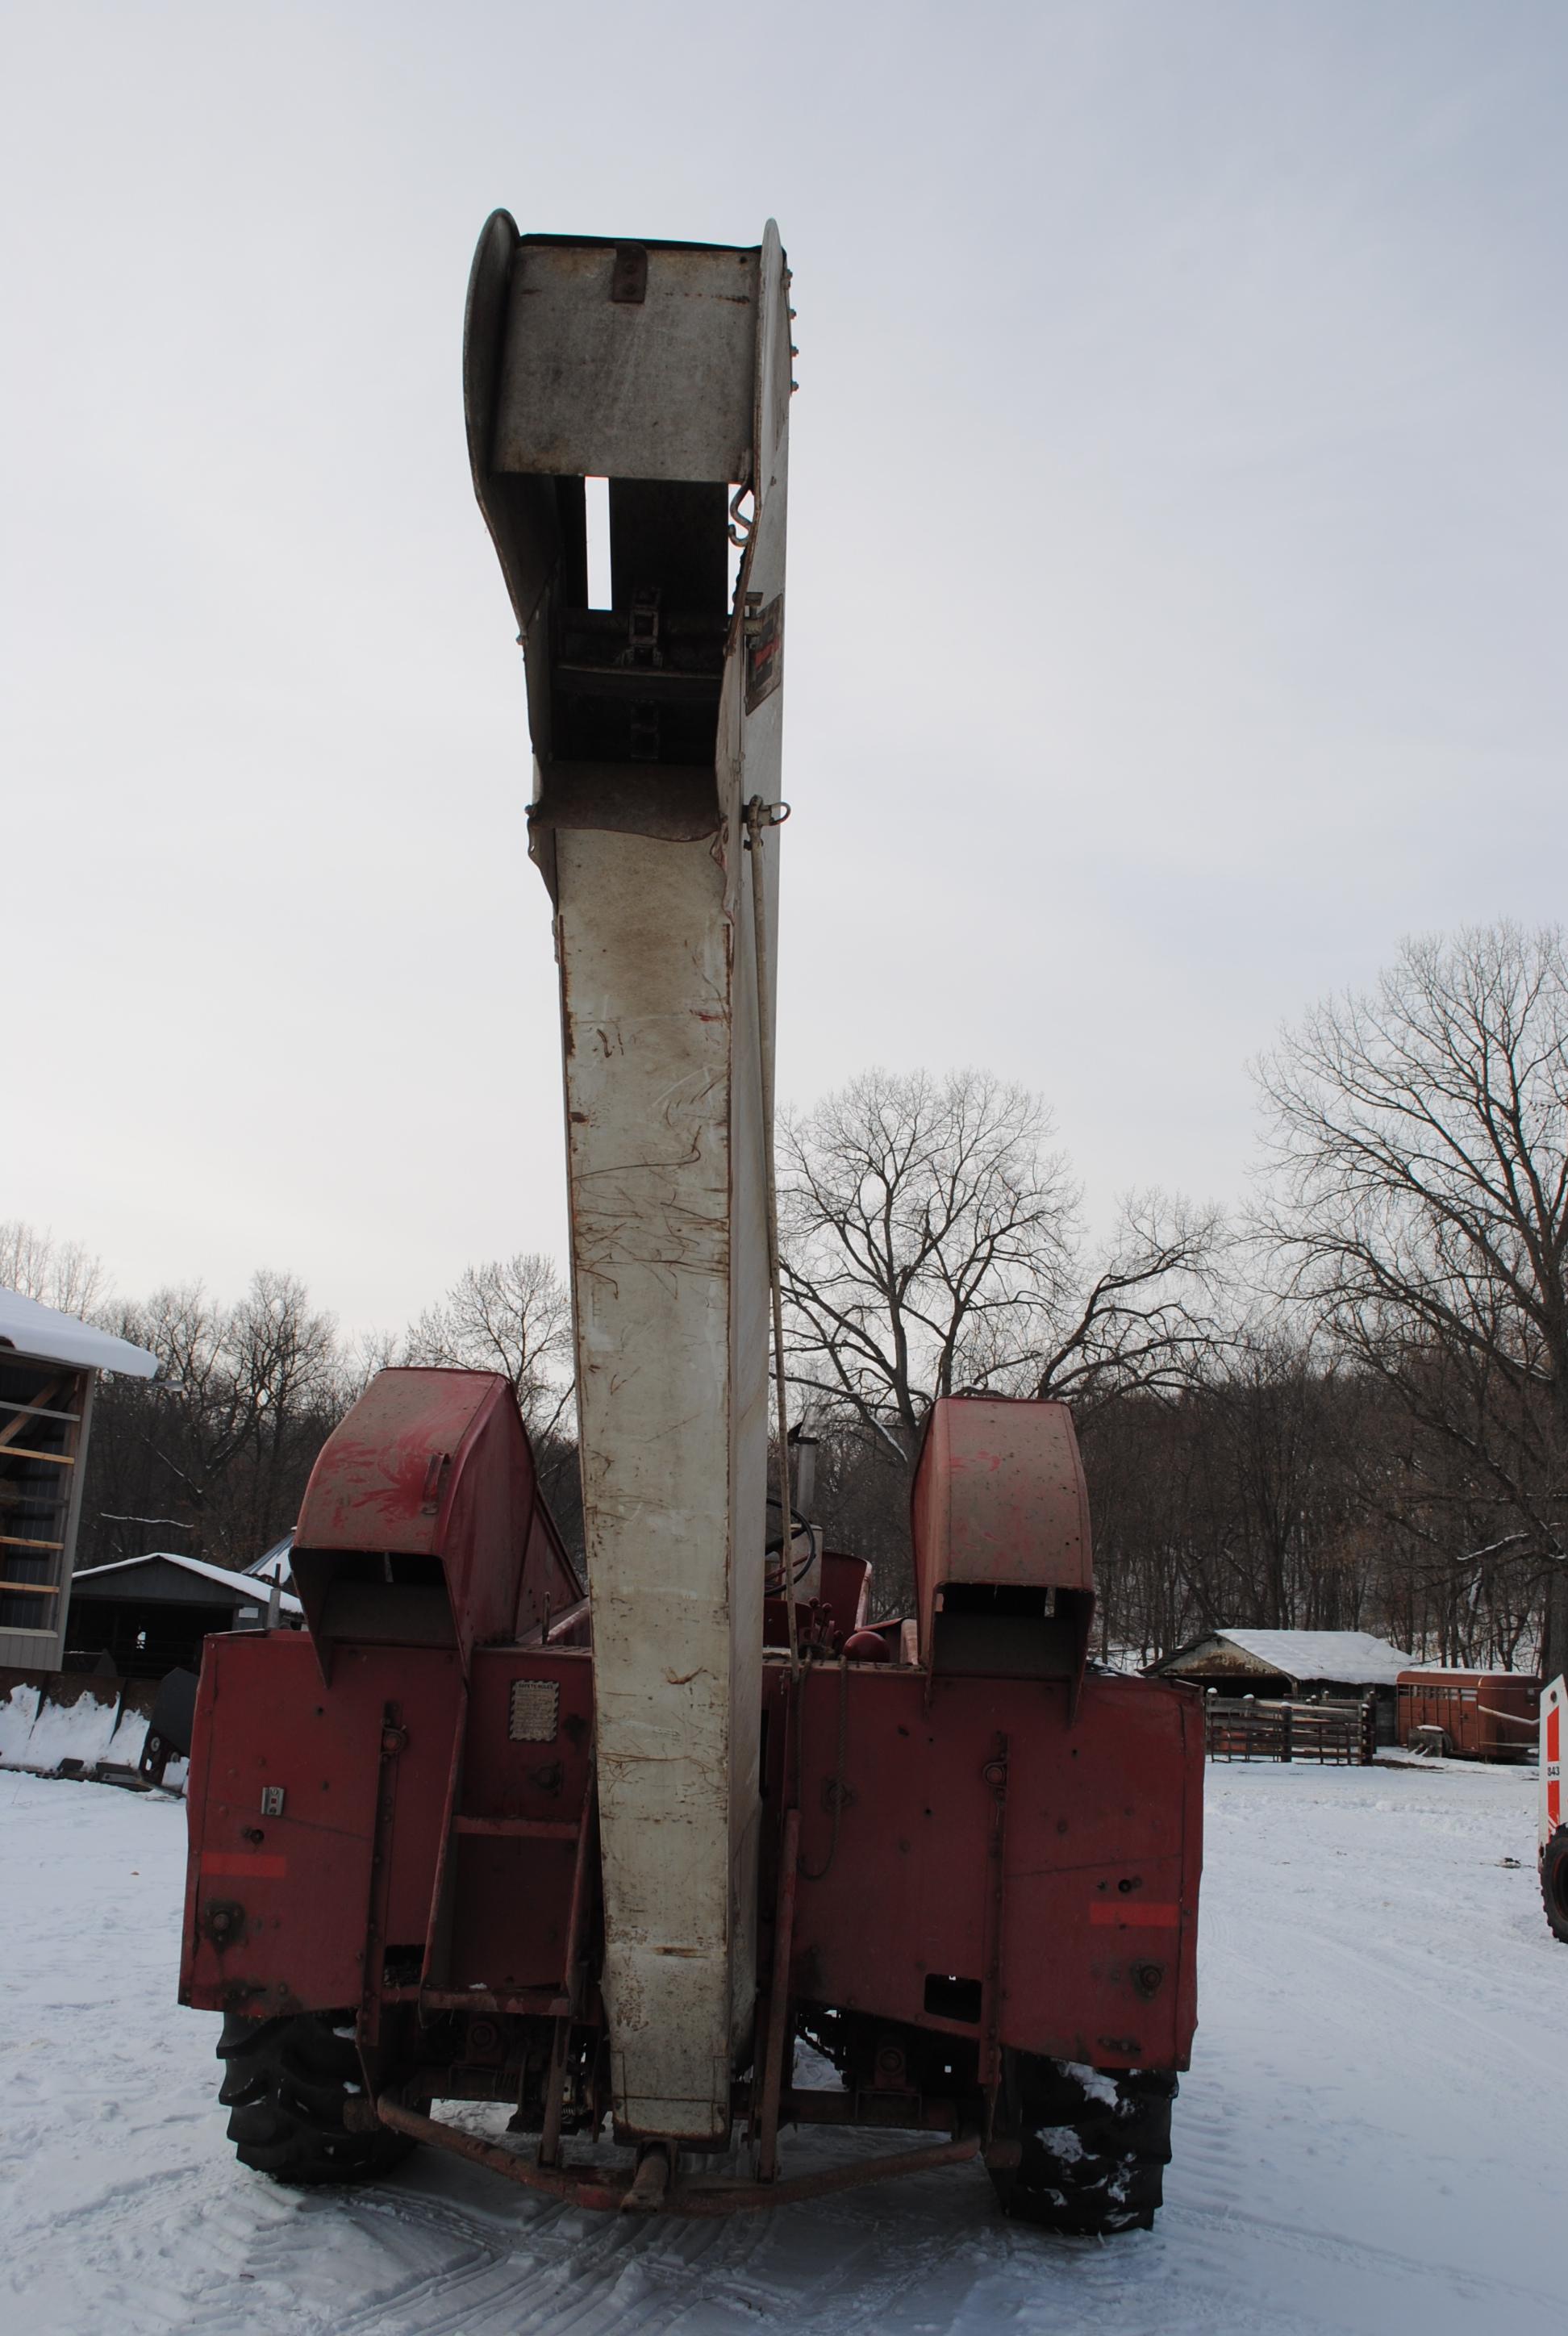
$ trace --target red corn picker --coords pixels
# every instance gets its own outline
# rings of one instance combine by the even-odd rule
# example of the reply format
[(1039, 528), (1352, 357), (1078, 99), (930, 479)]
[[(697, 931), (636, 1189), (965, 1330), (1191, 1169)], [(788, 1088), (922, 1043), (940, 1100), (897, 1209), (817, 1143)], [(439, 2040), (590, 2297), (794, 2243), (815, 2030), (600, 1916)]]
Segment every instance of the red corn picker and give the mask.
[[(484, 1372), (384, 1370), (324, 1447), (301, 1507), (293, 1565), (309, 1630), (209, 1640), (195, 1720), (181, 2000), (222, 2013), (223, 2098), (240, 2160), (290, 2183), (373, 2179), (422, 2141), (581, 2205), (715, 2214), (979, 2157), (1008, 2212), (1065, 2232), (1147, 2226), (1160, 2200), (1174, 2094), (1193, 2039), (1203, 1716), (1186, 1689), (1108, 1674), (1088, 1660), (1094, 1602), (1086, 1493), (1070, 1417), (1058, 1404), (948, 1398), (933, 1406), (912, 1484), (915, 1615), (868, 1625), (866, 1565), (822, 1546), (775, 1377), (777, 1491), (769, 1504), (769, 1327), (779, 1352), (772, 1071), (791, 347), (788, 269), (774, 227), (751, 248), (523, 236), (499, 212), (482, 235), (470, 287), (463, 371), (471, 462), (522, 635), (535, 763), (530, 849), (551, 894), (560, 977), (587, 1592), (543, 1503), (511, 1383)], [(780, 2130), (812, 2122), (881, 2133), (861, 2155), (789, 2173)], [(590, 597), (587, 482), (608, 482), (609, 588)], [(492, 2138), (434, 2114), (453, 2100), (507, 2107)], [(803, 2043), (836, 2071), (837, 2085), (796, 2081)]]

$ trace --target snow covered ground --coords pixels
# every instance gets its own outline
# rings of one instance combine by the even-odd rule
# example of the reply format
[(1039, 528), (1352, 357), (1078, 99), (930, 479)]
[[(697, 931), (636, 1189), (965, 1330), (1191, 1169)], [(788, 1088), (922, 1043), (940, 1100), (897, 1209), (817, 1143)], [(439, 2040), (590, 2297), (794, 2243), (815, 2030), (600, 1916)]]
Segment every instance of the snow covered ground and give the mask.
[[(214, 2020), (173, 2006), (185, 1819), (180, 1805), (93, 1786), (0, 1776), (0, 2290), (16, 2297), (6, 2323), (28, 2336), (521, 2336), (609, 2331), (714, 2336), (762, 2329), (905, 2336), (1287, 2336), (1562, 2331), (1562, 2204), (1568, 2183), (1568, 1951), (1547, 1934), (1535, 1887), (1533, 1776), (1452, 1767), (1211, 1769), (1198, 2057), (1177, 2105), (1175, 2157), (1157, 2231), (1107, 2244), (1055, 2240), (999, 2219), (983, 2174), (967, 2166), (725, 2224), (632, 2221), (533, 2202), (482, 2173), (425, 2151), (380, 2190), (292, 2195), (236, 2166), (215, 2101)], [(818, 2134), (788, 2144), (794, 2166), (853, 2145)]]

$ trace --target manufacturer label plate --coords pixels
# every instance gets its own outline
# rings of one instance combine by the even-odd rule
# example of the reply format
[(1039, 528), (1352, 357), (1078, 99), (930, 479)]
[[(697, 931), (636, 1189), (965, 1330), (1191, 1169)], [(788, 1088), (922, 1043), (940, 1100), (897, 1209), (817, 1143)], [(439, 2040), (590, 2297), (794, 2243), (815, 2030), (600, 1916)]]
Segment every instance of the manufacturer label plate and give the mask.
[(511, 1683), (508, 1735), (512, 1741), (553, 1742), (558, 1731), (560, 1688), (555, 1680), (519, 1679)]

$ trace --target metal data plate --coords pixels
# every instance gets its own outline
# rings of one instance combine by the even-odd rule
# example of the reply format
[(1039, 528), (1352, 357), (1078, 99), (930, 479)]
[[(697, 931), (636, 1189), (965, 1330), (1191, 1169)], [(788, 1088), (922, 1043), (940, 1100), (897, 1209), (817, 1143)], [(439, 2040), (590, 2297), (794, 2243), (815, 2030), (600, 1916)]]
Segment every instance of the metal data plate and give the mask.
[(511, 1683), (508, 1735), (512, 1741), (553, 1742), (558, 1733), (560, 1689), (557, 1680), (518, 1679)]

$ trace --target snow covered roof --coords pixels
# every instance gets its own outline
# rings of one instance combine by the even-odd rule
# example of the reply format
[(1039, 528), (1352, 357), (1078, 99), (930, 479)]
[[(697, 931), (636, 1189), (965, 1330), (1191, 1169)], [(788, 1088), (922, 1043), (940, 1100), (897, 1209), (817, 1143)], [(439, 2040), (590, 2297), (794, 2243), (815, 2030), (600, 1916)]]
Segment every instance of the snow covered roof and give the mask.
[(9, 1348), (24, 1355), (80, 1368), (108, 1370), (141, 1377), (152, 1377), (160, 1368), (157, 1355), (13, 1290), (0, 1289), (0, 1348)]
[[(80, 1571), (74, 1575), (74, 1587), (102, 1581), (107, 1577), (153, 1563), (173, 1566), (228, 1589), (248, 1601), (266, 1603), (267, 1592), (255, 1575), (223, 1568), (188, 1555), (171, 1552), (147, 1552), (141, 1556)], [(280, 1611), (293, 1616), (304, 1613), (300, 1601), (289, 1592), (279, 1592)]]
[[(1366, 1685), (1393, 1685), (1401, 1670), (1413, 1667), (1416, 1659), (1373, 1634), (1355, 1630), (1319, 1631), (1238, 1628), (1216, 1631), (1180, 1652), (1186, 1655), (1217, 1641), (1241, 1652), (1261, 1669), (1274, 1671), (1294, 1680), (1320, 1679)], [(1181, 1658), (1170, 1657), (1160, 1668), (1168, 1669)]]

